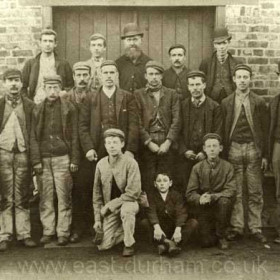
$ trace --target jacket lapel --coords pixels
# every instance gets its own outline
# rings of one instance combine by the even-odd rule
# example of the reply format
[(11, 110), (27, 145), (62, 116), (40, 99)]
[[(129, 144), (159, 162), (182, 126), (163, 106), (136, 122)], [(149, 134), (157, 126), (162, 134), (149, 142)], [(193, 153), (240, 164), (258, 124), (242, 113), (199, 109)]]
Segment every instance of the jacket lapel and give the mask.
[(120, 112), (122, 104), (122, 103), (124, 96), (123, 92), (117, 88), (116, 93), (116, 110), (117, 120), (119, 123)]
[(226, 117), (226, 130), (227, 130), (226, 134), (228, 137), (228, 138), (230, 137), (230, 133), (234, 117), (234, 107), (235, 93), (234, 93), (230, 95), (230, 98), (227, 106), (228, 110), (227, 108), (228, 113)]
[(62, 124), (63, 134), (66, 140), (65, 134), (66, 130), (67, 117), (69, 112), (69, 108), (66, 102), (62, 99), (60, 99), (61, 103), (61, 116)]
[(41, 138), (41, 130), (43, 127), (43, 122), (44, 120), (43, 115), (44, 111), (45, 101), (37, 105), (37, 107), (35, 107), (34, 112), (35, 116), (37, 120), (36, 129), (36, 133), (39, 141)]
[(5, 105), (5, 97), (2, 97), (0, 100), (0, 128), (1, 130), (3, 120)]
[(252, 118), (254, 119), (255, 106), (256, 106), (255, 98), (252, 92), (249, 93), (250, 106)]

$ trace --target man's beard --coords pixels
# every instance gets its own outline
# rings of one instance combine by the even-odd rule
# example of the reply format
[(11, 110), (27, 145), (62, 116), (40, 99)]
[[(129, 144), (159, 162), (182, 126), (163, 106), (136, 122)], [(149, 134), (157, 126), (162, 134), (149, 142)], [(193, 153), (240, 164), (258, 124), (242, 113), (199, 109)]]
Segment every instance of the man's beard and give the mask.
[(132, 60), (136, 59), (140, 56), (142, 51), (140, 47), (139, 49), (139, 47), (134, 45), (133, 47), (129, 47), (125, 49), (125, 55), (131, 59)]

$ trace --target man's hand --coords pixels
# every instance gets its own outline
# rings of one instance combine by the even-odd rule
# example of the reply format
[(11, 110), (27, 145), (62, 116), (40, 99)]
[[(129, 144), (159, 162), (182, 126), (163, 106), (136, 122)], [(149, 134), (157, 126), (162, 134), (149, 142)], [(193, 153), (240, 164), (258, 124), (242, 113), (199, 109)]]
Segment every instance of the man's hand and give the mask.
[(124, 154), (132, 158), (134, 158), (134, 154), (133, 153), (129, 151), (125, 151), (125, 153)]
[(108, 206), (106, 205), (101, 208), (101, 212), (100, 213), (102, 217), (104, 217), (109, 214), (110, 210)]
[(200, 196), (200, 200), (199, 201), (200, 205), (204, 205), (210, 203), (211, 201), (211, 195), (208, 193), (204, 193), (204, 194)]
[(201, 161), (205, 159), (206, 157), (204, 153), (203, 152), (200, 152), (196, 155), (195, 159), (199, 161)]
[(159, 150), (159, 146), (151, 141), (147, 146), (152, 153), (157, 153)]
[(266, 158), (262, 158), (261, 167), (262, 171), (265, 172), (267, 171), (268, 166), (268, 162)]
[(196, 157), (196, 153), (195, 155), (194, 151), (190, 150), (187, 150), (184, 154), (185, 157), (190, 160), (195, 160)]
[(160, 241), (163, 236), (165, 236), (165, 235), (161, 228), (159, 224), (155, 224), (157, 225), (154, 225), (154, 239)]
[(95, 222), (93, 227), (95, 231), (97, 231), (101, 229), (102, 228), (102, 224), (101, 221), (97, 221)]
[(182, 237), (181, 231), (181, 227), (176, 227), (174, 233), (172, 237), (172, 241), (173, 239), (175, 243), (179, 243), (181, 241)]
[(169, 150), (170, 147), (172, 143), (171, 140), (167, 139), (166, 139), (164, 143), (161, 144), (158, 151), (158, 155), (166, 154)]
[(78, 165), (76, 164), (71, 163), (70, 166), (70, 171), (73, 173), (78, 171)]
[(37, 174), (41, 174), (43, 172), (43, 168), (41, 163), (36, 164), (33, 168), (35, 173)]
[(96, 151), (93, 149), (89, 150), (86, 154), (86, 158), (90, 161), (97, 161), (98, 157)]

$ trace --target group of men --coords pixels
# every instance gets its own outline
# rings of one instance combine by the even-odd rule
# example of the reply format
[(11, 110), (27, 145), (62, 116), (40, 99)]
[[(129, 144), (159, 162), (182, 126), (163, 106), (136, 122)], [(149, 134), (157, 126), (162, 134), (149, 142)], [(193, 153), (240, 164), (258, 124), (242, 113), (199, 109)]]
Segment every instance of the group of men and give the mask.
[[(171, 67), (165, 71), (160, 63), (149, 58), (142, 50), (143, 33), (135, 23), (129, 23), (124, 28), (122, 37), (125, 53), (115, 61), (105, 59), (106, 39), (102, 34), (96, 33), (91, 36), (89, 46), (92, 56), (89, 60), (75, 63), (72, 70), (68, 62), (59, 59), (54, 52), (57, 42), (57, 33), (50, 29), (43, 30), (40, 41), (41, 51), (38, 56), (26, 62), (22, 72), (16, 69), (8, 69), (3, 75), (6, 94), (0, 100), (0, 174), (1, 202), (0, 225), (0, 250), (4, 252), (8, 248), (13, 235), (14, 221), (17, 239), (29, 248), (37, 246), (30, 236), (29, 196), (32, 171), (35, 175), (34, 185), (38, 190), (40, 199), (39, 210), (44, 233), (39, 242), (45, 244), (51, 242), (56, 235), (60, 246), (72, 242), (78, 242), (83, 234), (93, 227), (95, 231), (94, 241), (102, 251), (124, 241), (123, 256), (131, 256), (134, 252), (134, 233), (136, 220), (149, 220), (148, 230), (157, 242), (159, 253), (177, 254), (180, 250), (179, 244), (188, 241), (193, 231), (198, 231), (201, 244), (206, 247), (218, 244), (221, 249), (228, 249), (228, 240), (233, 240), (243, 235), (245, 226), (243, 203), (244, 189), (248, 194), (248, 227), (253, 238), (260, 242), (267, 242), (262, 232), (261, 214), (263, 207), (262, 175), (271, 160), (275, 172), (278, 208), (280, 216), (280, 146), (279, 97), (274, 97), (268, 110), (264, 100), (249, 89), (253, 73), (249, 66), (237, 62), (228, 51), (231, 38), (224, 27), (214, 30), (214, 52), (212, 57), (202, 61), (199, 70), (190, 71), (186, 66), (186, 48), (179, 43), (169, 48)], [(280, 221), (276, 241), (280, 244)], [(55, 208), (55, 193), (57, 198), (57, 218)]]

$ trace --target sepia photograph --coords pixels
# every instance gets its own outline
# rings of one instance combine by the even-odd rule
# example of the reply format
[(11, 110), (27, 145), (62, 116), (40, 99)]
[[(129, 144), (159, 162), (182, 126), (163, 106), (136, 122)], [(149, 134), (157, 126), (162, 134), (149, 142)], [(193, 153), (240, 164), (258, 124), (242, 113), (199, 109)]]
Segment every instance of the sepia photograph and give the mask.
[(280, 0), (0, 0), (0, 280), (143, 280), (279, 280), (280, 276)]

